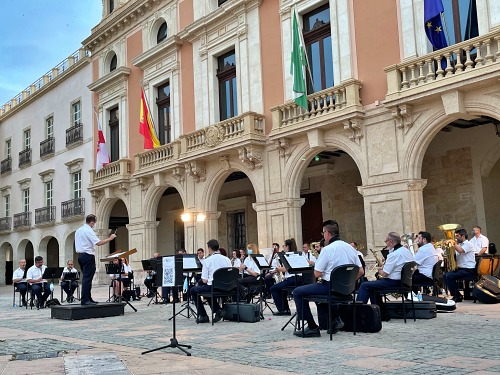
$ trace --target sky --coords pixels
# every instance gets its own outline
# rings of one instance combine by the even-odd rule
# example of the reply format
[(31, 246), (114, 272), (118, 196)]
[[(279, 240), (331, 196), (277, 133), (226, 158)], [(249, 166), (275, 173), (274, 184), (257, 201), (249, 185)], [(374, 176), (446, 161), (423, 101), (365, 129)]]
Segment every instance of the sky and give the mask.
[(81, 47), (81, 42), (90, 35), (92, 27), (96, 26), (100, 21), (102, 16), (102, 0), (1, 0), (0, 9), (0, 107), (10, 100)]

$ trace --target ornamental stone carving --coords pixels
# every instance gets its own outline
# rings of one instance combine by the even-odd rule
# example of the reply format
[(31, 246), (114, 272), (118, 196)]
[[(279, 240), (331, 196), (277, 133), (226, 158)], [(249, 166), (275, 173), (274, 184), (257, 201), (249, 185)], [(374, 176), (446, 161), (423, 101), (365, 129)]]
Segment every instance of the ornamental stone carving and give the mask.
[(213, 147), (222, 142), (223, 137), (223, 133), (222, 129), (216, 126), (209, 126), (205, 131), (205, 145), (208, 147)]
[(353, 118), (355, 119), (350, 119), (344, 122), (344, 129), (350, 132), (349, 139), (358, 144), (359, 145), (363, 136), (363, 133), (361, 125), (361, 119)]
[(186, 174), (192, 177), (195, 182), (205, 181), (206, 175), (206, 171), (204, 162), (194, 161), (193, 162), (189, 162), (185, 164), (185, 166)]
[(286, 157), (288, 158), (291, 154), (292, 150), (291, 149), (291, 144), (290, 139), (284, 138), (279, 138), (279, 139), (275, 141), (275, 146), (279, 151), (280, 156), (284, 158)]
[(252, 170), (256, 168), (262, 168), (262, 152), (261, 150), (251, 146), (245, 146), (238, 149), (239, 155), (239, 159), (245, 164)]
[(223, 166), (222, 168), (227, 171), (230, 169), (230, 156), (228, 155), (223, 155), (219, 157), (219, 159), (221, 162)]
[(172, 170), (172, 174), (175, 179), (182, 185), (184, 185), (185, 177), (185, 169), (182, 167), (176, 167)]
[(396, 127), (403, 130), (405, 135), (413, 125), (417, 117), (414, 117), (413, 110), (412, 106), (406, 104), (404, 105), (400, 105), (396, 107), (391, 109), (391, 116), (395, 119), (396, 123)]

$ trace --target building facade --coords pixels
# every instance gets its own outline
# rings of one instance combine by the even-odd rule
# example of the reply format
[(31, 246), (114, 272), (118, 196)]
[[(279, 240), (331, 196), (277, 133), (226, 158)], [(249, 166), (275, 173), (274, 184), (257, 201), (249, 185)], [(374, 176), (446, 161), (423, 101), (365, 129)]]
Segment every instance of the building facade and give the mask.
[(77, 259), (74, 250), (74, 233), (84, 222), (85, 214), (90, 212), (91, 196), (86, 188), (89, 183), (89, 171), (92, 167), (95, 146), (93, 142), (92, 97), (87, 87), (91, 82), (91, 64), (87, 53), (81, 48), (34, 83), (4, 106), (0, 112), (0, 151), (2, 156), (0, 180), (1, 205), (0, 212), (0, 285), (11, 282), (13, 270), (20, 259), (26, 258), (28, 267), (32, 265), (36, 255), (43, 256), (46, 266), (64, 267), (68, 259)]

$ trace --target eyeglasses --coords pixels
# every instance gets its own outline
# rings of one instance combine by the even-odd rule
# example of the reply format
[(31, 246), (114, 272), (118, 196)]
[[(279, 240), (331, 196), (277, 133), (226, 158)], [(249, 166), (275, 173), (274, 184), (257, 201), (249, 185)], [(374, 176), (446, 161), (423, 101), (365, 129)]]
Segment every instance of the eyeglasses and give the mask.
[(321, 233), (322, 237), (325, 233), (330, 233), (327, 231), (322, 231)]
[(390, 239), (385, 239), (384, 243), (385, 242), (388, 242), (392, 240)]

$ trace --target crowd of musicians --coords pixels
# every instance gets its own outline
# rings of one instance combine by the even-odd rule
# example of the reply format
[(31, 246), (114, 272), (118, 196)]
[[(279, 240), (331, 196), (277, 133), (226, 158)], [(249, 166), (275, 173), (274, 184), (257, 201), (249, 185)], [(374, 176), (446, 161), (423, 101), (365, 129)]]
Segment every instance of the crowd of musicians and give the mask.
[[(208, 323), (209, 319), (200, 294), (210, 290), (214, 273), (218, 268), (235, 267), (239, 272), (238, 290), (242, 301), (250, 302), (257, 293), (263, 293), (266, 298), (272, 298), (276, 309), (273, 314), (279, 316), (291, 316), (289, 299), (293, 298), (299, 319), (306, 321), (307, 325), (303, 337), (320, 337), (320, 330), (313, 317), (308, 303), (302, 304), (303, 298), (313, 295), (328, 295), (330, 275), (335, 267), (351, 264), (358, 266), (359, 270), (356, 276), (359, 280), (356, 300), (363, 303), (380, 304), (379, 292), (385, 288), (392, 288), (400, 284), (402, 267), (407, 263), (412, 261), (416, 262), (418, 268), (413, 277), (414, 282), (433, 281), (433, 269), (436, 263), (443, 261), (442, 250), (434, 245), (429, 232), (421, 231), (416, 237), (416, 246), (411, 249), (403, 245), (399, 233), (389, 232), (385, 239), (386, 259), (379, 264), (376, 280), (368, 281), (365, 276), (365, 264), (362, 253), (358, 251), (356, 242), (345, 242), (340, 237), (339, 224), (333, 220), (323, 222), (320, 242), (310, 244), (306, 243), (299, 249), (294, 238), (285, 240), (281, 247), (278, 243), (273, 243), (273, 252), (267, 258), (268, 266), (264, 273), (251, 254), (259, 254), (258, 245), (250, 244), (244, 249), (233, 250), (229, 255), (214, 238), (207, 243), (207, 256), (204, 249), (198, 249), (197, 256), (202, 266), (201, 274), (186, 273), (185, 277), (193, 287), (189, 289), (189, 294), (197, 309), (197, 323)], [(466, 229), (455, 229), (455, 239), (450, 245), (456, 256), (457, 269), (444, 273), (444, 285), (448, 290), (450, 296), (456, 303), (463, 300), (456, 282), (473, 274), (476, 270), (476, 257), (488, 253), (488, 248), (493, 249), (479, 227), (475, 225), (471, 239)], [(26, 304), (28, 285), (36, 296), (41, 308), (51, 293), (47, 280), (42, 279), (44, 269), (43, 258), (37, 255), (34, 265), (26, 270), (26, 262), (23, 258), (19, 263), (19, 268), (14, 271), (13, 280), (22, 297), (22, 304)], [(180, 296), (184, 291), (184, 299), (188, 299), (185, 289), (177, 287), (158, 287), (154, 270), (147, 270), (148, 274), (144, 283), (147, 288), (147, 297), (160, 297), (160, 303), (180, 303)], [(280, 260), (279, 253), (295, 254), (305, 258), (311, 272), (293, 273)], [(68, 303), (74, 300), (73, 294), (78, 285), (73, 278), (66, 280), (66, 275), (75, 272), (72, 259), (68, 261), (60, 280), (61, 286), (66, 293)], [(217, 301), (213, 301), (214, 322), (220, 321), (224, 316), (224, 309)], [(340, 317), (336, 317), (330, 326), (334, 334), (344, 325)], [(115, 294), (127, 287), (127, 281), (121, 278), (122, 285), (114, 289)], [(124, 276), (131, 270), (125, 258), (123, 265)], [(155, 253), (152, 258), (160, 258), (160, 253)], [(291, 295), (284, 290), (293, 289)], [(185, 250), (179, 250), (178, 254), (184, 254)], [(116, 274), (111, 277), (116, 280)]]

